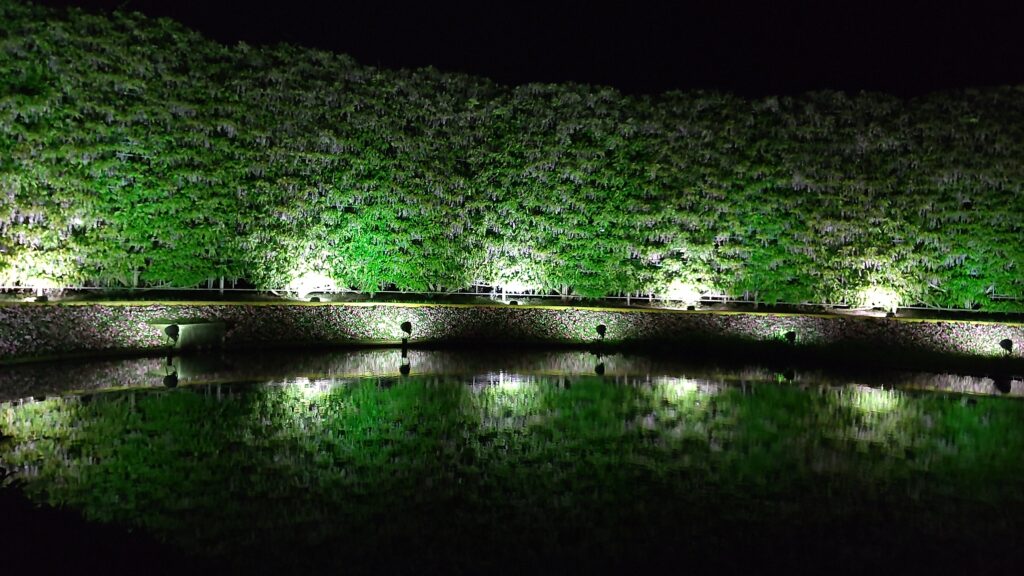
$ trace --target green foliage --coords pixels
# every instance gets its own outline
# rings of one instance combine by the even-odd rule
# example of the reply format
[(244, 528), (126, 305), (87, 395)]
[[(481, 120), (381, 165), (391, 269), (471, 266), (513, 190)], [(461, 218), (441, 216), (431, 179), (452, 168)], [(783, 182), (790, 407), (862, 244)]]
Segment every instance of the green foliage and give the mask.
[(905, 304), (1023, 310), (1024, 88), (1002, 87), (937, 94), (909, 101), (876, 94), (811, 93), (803, 96), (749, 100), (707, 91), (633, 98), (605, 88), (566, 84), (511, 87), (431, 69), (391, 71), (362, 66), (345, 56), (290, 46), (220, 46), (172, 22), (119, 13), (108, 16), (52, 11), (12, 0), (0, 0), (0, 279), (9, 284), (38, 285), (41, 278), (60, 284), (192, 286), (212, 278), (245, 278), (261, 288), (281, 288), (303, 270), (330, 274), (341, 287), (358, 289), (449, 290), (494, 283), (592, 297), (623, 293), (661, 293), (675, 280), (702, 290), (763, 301), (850, 302), (858, 292), (875, 285), (899, 292)]

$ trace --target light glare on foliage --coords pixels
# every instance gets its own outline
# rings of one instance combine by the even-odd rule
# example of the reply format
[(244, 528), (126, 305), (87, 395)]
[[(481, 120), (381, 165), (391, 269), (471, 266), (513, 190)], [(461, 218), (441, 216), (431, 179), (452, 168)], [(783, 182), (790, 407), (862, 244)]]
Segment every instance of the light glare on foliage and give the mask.
[(337, 292), (337, 286), (334, 280), (328, 276), (320, 272), (308, 271), (294, 278), (287, 286), (288, 291), (293, 292), (301, 299), (306, 299), (311, 293), (318, 292)]
[(524, 282), (516, 280), (511, 280), (498, 285), (504, 293), (521, 294), (534, 289), (534, 287)]
[(666, 292), (665, 299), (679, 302), (687, 306), (695, 306), (701, 301), (701, 292), (695, 285), (678, 280), (674, 280), (668, 287)]
[(856, 306), (871, 309), (881, 309), (886, 311), (895, 313), (900, 303), (901, 298), (897, 292), (891, 289), (877, 286), (871, 286), (860, 291), (857, 295)]

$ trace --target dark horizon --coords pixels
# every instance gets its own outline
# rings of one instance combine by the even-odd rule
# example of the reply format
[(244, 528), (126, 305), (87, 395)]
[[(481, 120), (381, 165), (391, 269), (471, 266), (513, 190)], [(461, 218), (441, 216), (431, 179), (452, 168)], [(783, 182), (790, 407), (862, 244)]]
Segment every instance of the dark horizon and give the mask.
[(651, 94), (674, 90), (718, 90), (753, 97), (827, 90), (884, 92), (905, 97), (958, 88), (1024, 84), (1024, 43), (1018, 42), (1016, 29), (1024, 19), (1024, 5), (907, 1), (881, 7), (871, 2), (834, 1), (823, 6), (810, 2), (765, 3), (611, 2), (598, 7), (582, 1), (538, 3), (386, 2), (351, 4), (313, 0), (299, 0), (256, 8), (251, 3), (231, 0), (36, 0), (37, 5), (78, 6), (91, 11), (117, 9), (140, 12), (152, 17), (169, 17), (226, 45), (244, 42), (255, 45), (287, 43), (349, 54), (363, 64), (393, 69), (426, 67), (486, 77), (503, 84), (575, 82), (613, 87), (627, 94)]

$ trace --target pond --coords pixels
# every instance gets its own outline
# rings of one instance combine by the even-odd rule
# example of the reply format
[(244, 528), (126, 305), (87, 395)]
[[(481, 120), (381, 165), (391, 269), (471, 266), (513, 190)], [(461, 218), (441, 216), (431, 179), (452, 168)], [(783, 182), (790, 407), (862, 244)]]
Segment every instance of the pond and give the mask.
[(0, 374), (0, 465), (10, 473), (5, 490), (88, 520), (87, 527), (115, 526), (150, 539), (171, 557), (235, 573), (425, 573), (622, 572), (664, 567), (679, 573), (794, 570), (949, 572), (1011, 573), (1024, 558), (1024, 404), (1020, 379), (1000, 383), (983, 376), (912, 373), (841, 373), (785, 367), (690, 365), (667, 359), (576, 351), (491, 353), (378, 350), (179, 358), (148, 358), (12, 367)]

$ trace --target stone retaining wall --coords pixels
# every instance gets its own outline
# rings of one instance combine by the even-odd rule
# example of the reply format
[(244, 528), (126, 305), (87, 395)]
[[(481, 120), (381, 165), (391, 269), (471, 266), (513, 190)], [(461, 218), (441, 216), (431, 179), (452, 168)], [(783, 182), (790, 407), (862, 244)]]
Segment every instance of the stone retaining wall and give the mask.
[[(338, 345), (399, 343), (407, 335), (402, 324), (409, 323), (412, 343), (472, 343), (583, 344), (681, 344), (722, 340), (758, 342), (773, 341), (786, 342), (786, 332), (793, 332), (793, 347), (802, 348), (851, 346), (879, 350), (915, 351), (992, 358), (1010, 356), (1021, 358), (1024, 345), (1024, 324), (972, 321), (893, 319), (888, 318), (741, 312), (677, 311), (560, 307), (394, 304), (278, 303), (107, 303), (103, 304), (23, 303), (0, 305), (0, 362), (88, 354), (166, 350), (169, 341), (158, 324), (217, 321), (225, 323), (223, 347), (233, 349), (302, 344)], [(1012, 342), (1009, 353), (1000, 343)], [(605, 326), (602, 338), (597, 326)]]

